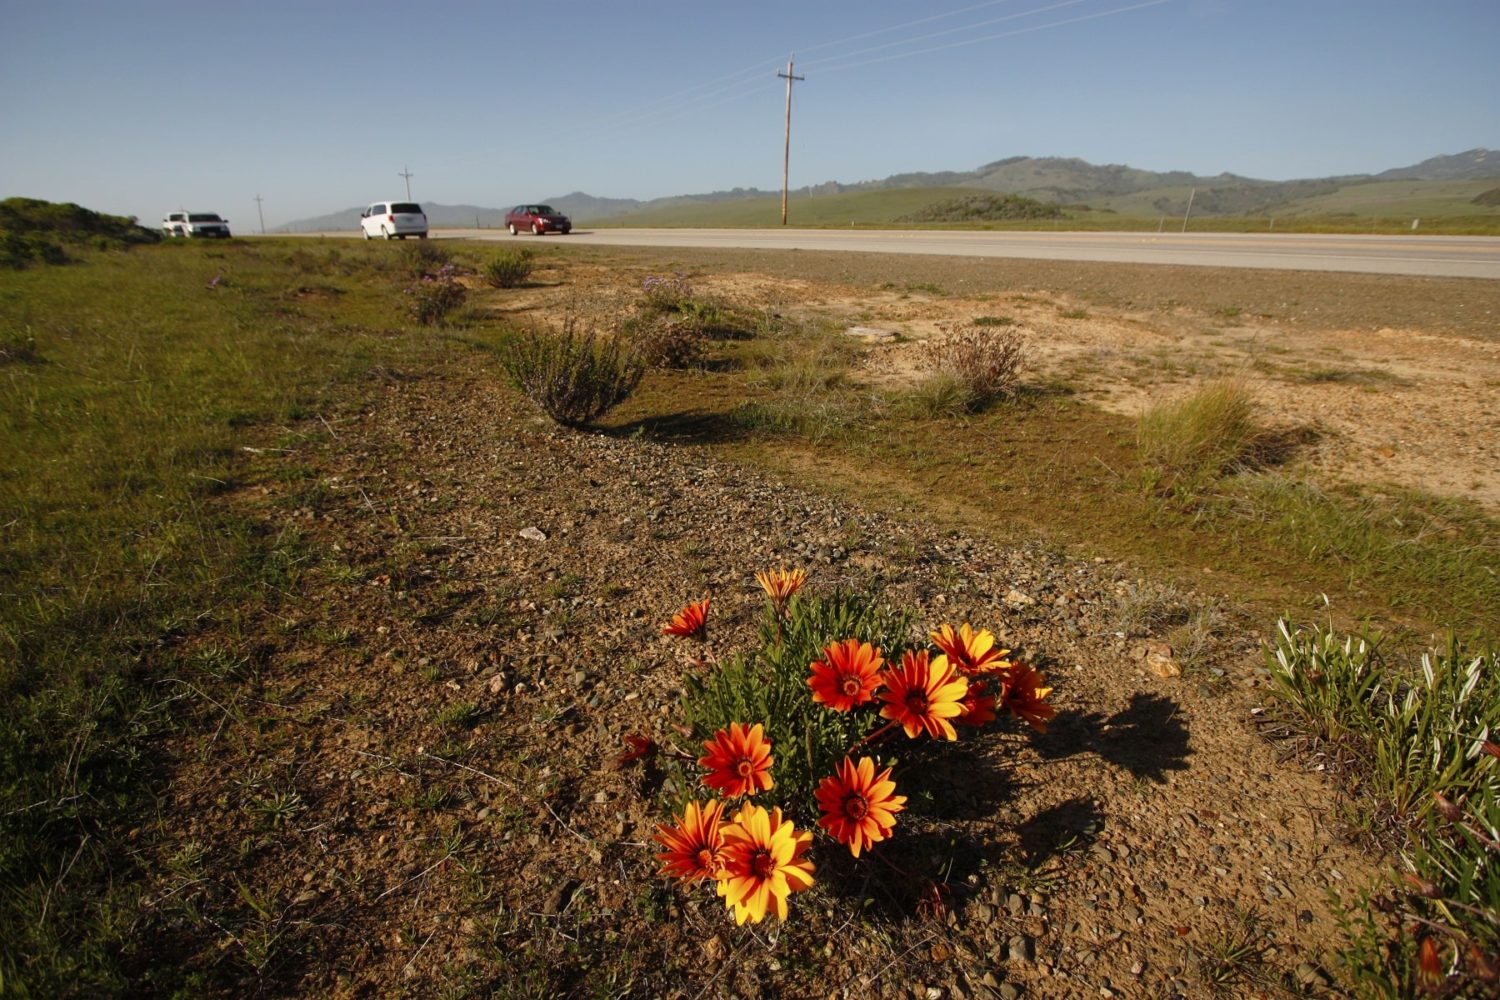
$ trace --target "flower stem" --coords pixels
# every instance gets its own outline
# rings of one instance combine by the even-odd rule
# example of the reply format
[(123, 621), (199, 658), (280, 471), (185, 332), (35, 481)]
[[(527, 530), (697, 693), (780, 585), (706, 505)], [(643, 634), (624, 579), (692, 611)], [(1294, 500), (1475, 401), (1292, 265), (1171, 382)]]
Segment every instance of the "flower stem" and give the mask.
[(873, 742), (881, 738), (900, 724), (895, 720), (891, 720), (886, 724), (857, 741), (849, 747), (847, 753), (851, 755), (858, 748), (866, 743)]

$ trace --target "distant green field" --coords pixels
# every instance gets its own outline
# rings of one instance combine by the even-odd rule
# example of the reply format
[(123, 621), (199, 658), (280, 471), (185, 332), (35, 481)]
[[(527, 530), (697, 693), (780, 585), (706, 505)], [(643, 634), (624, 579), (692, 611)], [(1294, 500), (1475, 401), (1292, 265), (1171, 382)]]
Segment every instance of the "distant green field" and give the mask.
[[(1352, 183), (1336, 191), (1238, 214), (1212, 214), (1210, 197), (1200, 188), (1189, 228), (1195, 231), (1263, 231), (1273, 226), (1278, 231), (1335, 232), (1410, 232), (1412, 219), (1420, 219), (1422, 233), (1500, 234), (1500, 206), (1475, 204), (1474, 197), (1500, 185), (1500, 179), (1469, 181), (1404, 181)], [(1149, 230), (1178, 227), (1192, 189), (1182, 186), (1090, 199), (1088, 207), (1067, 208), (1059, 220), (1013, 220), (967, 224), (912, 223), (897, 221), (941, 201), (996, 192), (972, 187), (907, 188), (822, 195), (795, 194), (788, 203), (788, 225), (821, 228), (926, 228), (998, 230), (1070, 229), (1077, 230)], [(780, 197), (770, 196), (720, 202), (685, 204), (596, 220), (580, 220), (592, 228), (628, 227), (753, 228), (780, 225)]]
[(1332, 193), (1291, 203), (1282, 210), (1287, 215), (1334, 215), (1347, 213), (1362, 217), (1381, 216), (1405, 216), (1412, 218), (1474, 216), (1500, 220), (1500, 206), (1475, 204), (1473, 199), (1485, 192), (1500, 187), (1500, 178), (1456, 181), (1383, 181), (1348, 185)]

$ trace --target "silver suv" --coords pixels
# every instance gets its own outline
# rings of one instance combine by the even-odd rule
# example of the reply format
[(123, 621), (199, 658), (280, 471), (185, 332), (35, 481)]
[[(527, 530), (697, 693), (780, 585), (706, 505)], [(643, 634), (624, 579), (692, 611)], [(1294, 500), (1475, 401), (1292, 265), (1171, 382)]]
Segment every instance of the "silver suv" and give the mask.
[(227, 221), (215, 213), (173, 212), (164, 217), (162, 227), (165, 235), (172, 237), (206, 237), (229, 238), (231, 234)]

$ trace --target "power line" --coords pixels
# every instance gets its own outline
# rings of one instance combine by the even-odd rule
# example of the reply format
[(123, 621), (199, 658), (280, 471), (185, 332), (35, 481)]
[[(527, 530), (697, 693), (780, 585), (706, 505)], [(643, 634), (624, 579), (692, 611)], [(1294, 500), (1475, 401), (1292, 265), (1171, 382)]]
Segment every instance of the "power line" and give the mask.
[(883, 28), (865, 32), (840, 39), (803, 47), (804, 53), (840, 45), (920, 25), (1008, 2), (1013, 0), (984, 0), (986, 1), (943, 13), (935, 14)]
[(824, 68), (823, 73), (834, 72), (917, 56), (930, 54), (970, 45), (1028, 34), (1116, 15), (1169, 3), (1172, 0), (1148, 0), (1137, 4), (1001, 33), (992, 34), (933, 47), (896, 53), (886, 56)]
[(1073, 6), (1086, 0), (1060, 0), (1047, 6), (970, 23), (956, 27), (900, 40), (811, 61), (808, 65), (819, 65), (851, 58), (869, 53), (917, 43), (940, 37), (968, 31), (987, 25), (1020, 19), (1064, 7)]
[[(722, 94), (726, 96), (705, 106), (715, 107), (758, 90), (766, 62), (759, 62), (751, 66), (707, 81), (702, 84), (679, 90), (642, 105), (579, 123), (574, 129), (602, 128), (609, 129), (636, 124), (680, 112)], [(993, 6), (1015, 0), (986, 0), (954, 10), (803, 47), (804, 52), (829, 48)], [(680, 97), (691, 97), (685, 102), (676, 101)]]

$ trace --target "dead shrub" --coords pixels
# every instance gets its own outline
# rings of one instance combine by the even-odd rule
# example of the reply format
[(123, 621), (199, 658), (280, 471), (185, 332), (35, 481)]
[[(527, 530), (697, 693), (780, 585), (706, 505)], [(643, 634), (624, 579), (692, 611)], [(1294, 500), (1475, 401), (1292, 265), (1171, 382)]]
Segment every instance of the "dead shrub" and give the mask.
[(672, 368), (686, 368), (701, 362), (706, 335), (702, 324), (696, 317), (669, 313), (654, 313), (638, 317), (630, 322), (627, 329), (632, 348), (645, 364), (651, 367)]
[(1013, 392), (1019, 370), (1024, 362), (1024, 342), (1019, 332), (1012, 329), (965, 324), (946, 331), (924, 345), (922, 355), (923, 364), (938, 376), (955, 379), (964, 390), (966, 410), (976, 411)]

